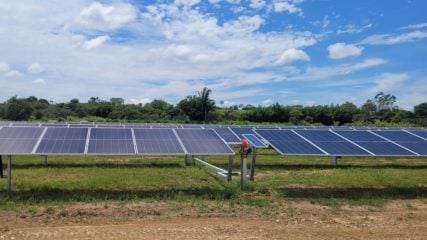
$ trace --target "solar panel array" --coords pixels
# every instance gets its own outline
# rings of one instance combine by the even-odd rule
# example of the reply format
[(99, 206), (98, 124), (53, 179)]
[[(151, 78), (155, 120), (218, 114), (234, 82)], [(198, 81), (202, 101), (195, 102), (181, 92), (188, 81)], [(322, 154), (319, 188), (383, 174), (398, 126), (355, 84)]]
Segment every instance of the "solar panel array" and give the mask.
[(185, 129), (159, 128), (108, 128), (104, 127), (92, 128), (64, 127), (33, 127), (0, 127), (0, 154), (6, 155), (19, 154), (36, 154), (51, 155), (58, 154), (62, 155), (67, 154), (94, 154), (98, 155), (121, 154), (163, 155), (198, 154), (210, 154), (208, 155), (223, 154), (230, 155), (234, 153), (224, 140), (212, 129), (193, 128)]
[(305, 130), (298, 129), (294, 130), (272, 130), (260, 129), (254, 131), (267, 141), (274, 148), (283, 155), (320, 155), (343, 156), (427, 156), (427, 139), (423, 130), (410, 132), (402, 130), (332, 130), (330, 129), (326, 131), (317, 129)]
[(342, 126), (227, 126), (215, 125), (193, 124), (129, 123), (61, 122), (54, 123), (20, 122), (12, 122), (0, 121), (0, 154), (146, 154), (166, 155), (193, 154), (234, 154), (227, 144), (240, 144), (241, 138), (246, 138), (254, 146), (261, 148), (271, 146), (282, 154), (301, 155), (365, 156), (427, 156), (427, 132), (425, 128), (352, 127)]

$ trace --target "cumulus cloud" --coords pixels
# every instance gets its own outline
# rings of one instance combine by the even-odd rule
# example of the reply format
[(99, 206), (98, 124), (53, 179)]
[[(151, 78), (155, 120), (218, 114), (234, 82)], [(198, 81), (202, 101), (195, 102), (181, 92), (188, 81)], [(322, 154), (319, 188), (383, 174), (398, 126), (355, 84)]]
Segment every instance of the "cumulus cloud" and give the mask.
[(399, 35), (383, 34), (377, 35), (373, 35), (366, 38), (361, 41), (360, 44), (381, 45), (391, 45), (409, 42), (411, 42), (427, 38), (427, 32), (423, 31), (415, 31), (411, 32), (405, 33)]
[(265, 0), (251, 0), (249, 6), (254, 9), (258, 9), (262, 8), (266, 5)]
[(401, 86), (402, 83), (408, 79), (408, 75), (405, 73), (394, 74), (392, 73), (384, 73), (374, 79), (375, 86), (369, 90), (370, 93), (387, 92)]
[(44, 70), (40, 64), (38, 63), (32, 63), (27, 69), (28, 72), (33, 74), (37, 74), (43, 72)]
[(42, 78), (38, 78), (34, 80), (31, 82), (38, 85), (43, 85), (47, 82)]
[(305, 61), (309, 61), (310, 59), (310, 57), (303, 51), (298, 49), (292, 48), (283, 52), (279, 59), (275, 62), (278, 64), (287, 64), (300, 60)]
[(105, 35), (101, 36), (91, 39), (88, 40), (83, 43), (82, 46), (84, 49), (89, 50), (100, 46), (106, 42), (106, 41), (110, 40), (110, 37), (108, 35)]
[(302, 0), (275, 0), (273, 3), (273, 8), (275, 12), (287, 12), (291, 14), (295, 14), (302, 15), (303, 13), (302, 9), (297, 6), (299, 4), (303, 2)]
[(342, 43), (334, 43), (336, 44), (329, 45), (327, 49), (328, 49), (329, 53), (329, 58), (334, 59), (342, 59), (342, 58), (358, 56), (362, 53), (363, 49), (363, 47), (359, 47), (354, 45)]
[(112, 5), (103, 4), (99, 2), (95, 2), (90, 5), (82, 10), (77, 20), (76, 19), (76, 24), (82, 27), (90, 29), (99, 30), (111, 30), (116, 29), (124, 25), (134, 21), (137, 17), (138, 10), (130, 4), (124, 3), (110, 4)]

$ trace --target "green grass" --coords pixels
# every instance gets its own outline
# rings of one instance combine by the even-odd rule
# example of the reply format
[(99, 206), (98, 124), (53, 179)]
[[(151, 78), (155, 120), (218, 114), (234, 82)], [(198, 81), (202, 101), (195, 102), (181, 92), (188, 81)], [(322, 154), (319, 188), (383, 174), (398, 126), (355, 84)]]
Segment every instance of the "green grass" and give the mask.
[[(67, 205), (79, 202), (119, 201), (164, 201), (173, 204), (198, 206), (202, 209), (209, 204), (226, 204), (231, 206), (236, 204), (265, 209), (275, 208), (287, 201), (298, 201), (302, 200), (332, 206), (340, 206), (344, 204), (381, 206), (385, 202), (392, 199), (427, 199), (427, 158), (366, 158), (346, 157), (340, 160), (337, 167), (331, 167), (330, 158), (324, 157), (291, 156), (287, 157), (278, 155), (274, 150), (258, 150), (256, 181), (249, 184), (248, 189), (243, 191), (239, 190), (239, 181), (237, 176), (232, 182), (220, 181), (210, 171), (193, 166), (184, 166), (184, 157), (175, 157), (153, 156), (149, 157), (131, 156), (49, 156), (47, 167), (43, 163), (43, 158), (36, 156), (14, 156), (13, 161), (12, 181), (13, 193), (9, 196), (4, 192), (6, 180), (0, 179), (0, 209), (12, 209)], [(221, 156), (207, 156), (209, 162), (226, 168), (227, 157)], [(234, 161), (234, 167), (239, 170), (239, 163), (237, 155)]]

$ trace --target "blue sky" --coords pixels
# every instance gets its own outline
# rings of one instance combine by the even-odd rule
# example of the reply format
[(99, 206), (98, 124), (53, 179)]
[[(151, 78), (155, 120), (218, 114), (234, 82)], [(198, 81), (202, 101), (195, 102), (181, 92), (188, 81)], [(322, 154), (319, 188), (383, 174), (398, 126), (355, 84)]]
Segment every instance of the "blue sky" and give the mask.
[(214, 0), (204, 1), (192, 0), (158, 1), (115, 0), (105, 1), (75, 0), (71, 1), (36, 0), (0, 1), (0, 101), (15, 95), (21, 97), (34, 96), (60, 102), (76, 98), (86, 102), (92, 95), (104, 99), (121, 96), (129, 103), (145, 103), (155, 99), (162, 99), (174, 103), (204, 87), (212, 88), (217, 105), (222, 100), (225, 106), (236, 104), (268, 105), (277, 102), (288, 105), (300, 104), (304, 105), (335, 104), (351, 101), (359, 105), (381, 91), (395, 95), (401, 108), (410, 109), (415, 105), (427, 101), (427, 66), (425, 61), (427, 54), (427, 1), (401, 0), (356, 1), (300, 0)]

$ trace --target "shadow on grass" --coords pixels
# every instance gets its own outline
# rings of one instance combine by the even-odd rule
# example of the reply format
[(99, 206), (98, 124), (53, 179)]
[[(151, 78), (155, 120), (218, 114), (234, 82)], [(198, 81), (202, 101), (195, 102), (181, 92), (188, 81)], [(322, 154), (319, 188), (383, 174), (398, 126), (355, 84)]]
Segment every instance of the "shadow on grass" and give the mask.
[(169, 189), (136, 190), (121, 190), (99, 189), (66, 189), (43, 187), (45, 188), (35, 188), (28, 190), (14, 190), (10, 195), (6, 195), (3, 191), (0, 197), (0, 202), (5, 200), (19, 203), (33, 203), (31, 204), (50, 202), (67, 202), (90, 201), (117, 200), (137, 200), (144, 199), (167, 200), (187, 200), (192, 197), (211, 200), (224, 200), (233, 198), (237, 196), (239, 192), (237, 188), (227, 187), (229, 188), (218, 188), (204, 187), (188, 189), (173, 188)]
[(306, 198), (310, 199), (323, 198), (327, 198), (350, 199), (354, 200), (369, 199), (377, 198), (386, 199), (412, 199), (423, 198), (427, 197), (427, 187), (396, 187), (374, 188), (320, 188), (306, 187), (308, 188), (300, 187), (286, 187), (277, 189), (277, 190), (283, 197), (290, 198)]
[(273, 164), (257, 164), (256, 167), (257, 169), (266, 170), (282, 169), (285, 170), (296, 170), (319, 169), (427, 169), (427, 165), (409, 165), (391, 164), (369, 165), (345, 164), (338, 164), (337, 166), (333, 166), (330, 164)]
[[(29, 164), (13, 164), (12, 167), (14, 169), (29, 169), (52, 168), (56, 168), (60, 169), (65, 168), (181, 168), (185, 166), (176, 163), (69, 163), (71, 164), (63, 163), (48, 163), (47, 165), (41, 164), (35, 164), (31, 163)], [(5, 165), (4, 168), (5, 170)]]

